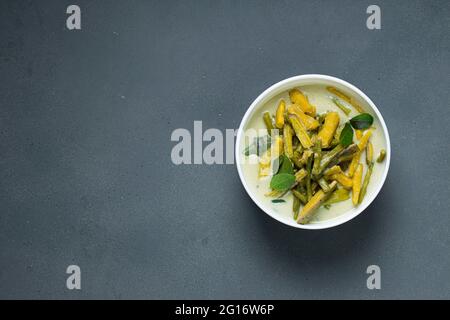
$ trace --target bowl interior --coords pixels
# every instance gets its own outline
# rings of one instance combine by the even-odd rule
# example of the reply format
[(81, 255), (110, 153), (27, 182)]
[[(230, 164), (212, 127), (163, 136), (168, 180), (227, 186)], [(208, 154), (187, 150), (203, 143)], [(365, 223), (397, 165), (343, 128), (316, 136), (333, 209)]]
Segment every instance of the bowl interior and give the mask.
[[(239, 174), (245, 189), (256, 204), (266, 213), (275, 219), (283, 223), (294, 227), (306, 229), (322, 229), (336, 226), (352, 219), (364, 210), (374, 199), (379, 192), (385, 180), (388, 171), (390, 160), (390, 144), (388, 132), (384, 121), (379, 111), (370, 99), (356, 87), (340, 79), (328, 76), (318, 75), (304, 75), (290, 78), (282, 81), (272, 86), (262, 93), (251, 105), (243, 118), (238, 132), (236, 146), (236, 161)], [(374, 142), (374, 157), (376, 158), (381, 147), (387, 150), (387, 156), (383, 163), (376, 163), (366, 195), (362, 203), (356, 207), (348, 202), (334, 205), (328, 210), (321, 208), (318, 214), (319, 218), (306, 225), (299, 225), (294, 221), (291, 211), (279, 205), (274, 206), (268, 198), (261, 196), (261, 186), (255, 183), (254, 175), (258, 167), (258, 163), (248, 164), (248, 158), (244, 156), (245, 140), (245, 134), (248, 129), (258, 129), (264, 127), (260, 120), (263, 112), (269, 110), (272, 114), (281, 98), (289, 101), (287, 92), (291, 89), (297, 87), (307, 87), (312, 85), (333, 86), (355, 99), (364, 109), (374, 117), (374, 126), (377, 134), (373, 136)], [(364, 162), (363, 156), (360, 162)]]

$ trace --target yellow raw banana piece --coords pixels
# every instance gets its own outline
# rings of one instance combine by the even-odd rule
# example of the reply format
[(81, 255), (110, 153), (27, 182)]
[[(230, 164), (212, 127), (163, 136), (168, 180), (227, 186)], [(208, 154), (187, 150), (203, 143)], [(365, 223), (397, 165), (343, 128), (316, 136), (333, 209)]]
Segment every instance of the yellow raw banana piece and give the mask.
[(343, 173), (342, 169), (341, 168), (339, 165), (336, 165), (326, 170), (324, 173), (325, 176), (331, 176), (336, 174)]
[(355, 129), (355, 134), (358, 140), (360, 140), (362, 138), (363, 134), (362, 130), (358, 130), (360, 129), (356, 130)]
[(371, 142), (369, 141), (366, 148), (366, 164), (369, 165), (373, 162), (373, 146)]
[(345, 188), (349, 189), (352, 188), (353, 184), (353, 183), (352, 179), (348, 177), (344, 174), (343, 173), (339, 173), (331, 176), (331, 179), (335, 180)]
[(284, 124), (284, 115), (286, 106), (284, 100), (281, 100), (276, 111), (275, 122), (276, 127), (280, 129), (283, 128)]
[(330, 190), (327, 194), (321, 189), (319, 189), (302, 209), (298, 217), (297, 222), (297, 223), (301, 224), (305, 224), (308, 223), (316, 209), (320, 207), (328, 198), (336, 188), (337, 183), (336, 181), (332, 181), (329, 185)]
[(365, 131), (359, 142), (358, 146), (361, 151), (365, 149), (370, 138), (372, 134), (372, 129)]
[(334, 134), (339, 124), (340, 118), (339, 119), (339, 114), (336, 112), (328, 112), (325, 118), (324, 124), (323, 125), (319, 133), (318, 134), (318, 139), (320, 139), (322, 144), (322, 148), (328, 148), (334, 136)]
[(359, 203), (359, 198), (361, 190), (361, 183), (363, 170), (363, 166), (362, 164), (358, 164), (357, 168), (354, 174), (353, 179), (352, 199), (353, 204), (356, 205)]
[(348, 176), (352, 178), (356, 170), (360, 160), (361, 154), (367, 146), (367, 145), (372, 134), (372, 130), (367, 130), (362, 137), (358, 145), (360, 151), (356, 153), (351, 162), (348, 169)]
[(291, 104), (287, 109), (288, 114), (295, 115), (297, 116), (306, 129), (307, 130), (312, 130), (316, 129), (319, 125), (319, 122), (314, 118), (304, 113), (301, 108), (297, 105), (295, 104)]
[(344, 189), (338, 189), (335, 191), (333, 193), (328, 199), (328, 200), (324, 202), (324, 205), (329, 205), (343, 201), (350, 199), (350, 192), (346, 189), (342, 188)]
[(292, 158), (294, 154), (292, 142), (293, 135), (294, 133), (292, 127), (288, 124), (286, 123), (283, 128), (284, 149), (284, 152), (287, 157), (291, 159)]
[(312, 116), (315, 116), (316, 112), (316, 108), (312, 105), (310, 103), (307, 97), (298, 89), (293, 89), (289, 91), (289, 95), (292, 103), (296, 104), (301, 108), (303, 112), (307, 113)]
[(351, 179), (352, 178), (356, 170), (359, 163), (361, 154), (361, 150), (360, 149), (353, 157), (348, 169), (348, 175)]

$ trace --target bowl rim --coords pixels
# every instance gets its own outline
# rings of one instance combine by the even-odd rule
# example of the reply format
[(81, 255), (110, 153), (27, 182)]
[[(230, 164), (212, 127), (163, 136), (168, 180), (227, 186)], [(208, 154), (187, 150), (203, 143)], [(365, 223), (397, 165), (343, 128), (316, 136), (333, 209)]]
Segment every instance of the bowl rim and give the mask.
[[(274, 219), (284, 224), (298, 229), (315, 230), (323, 230), (341, 225), (353, 219), (366, 209), (372, 203), (379, 193), (385, 182), (389, 170), (391, 157), (391, 150), (390, 139), (387, 127), (383, 117), (378, 109), (371, 99), (362, 91), (354, 85), (344, 80), (333, 76), (318, 74), (305, 74), (287, 78), (272, 85), (261, 93), (251, 104), (244, 115), (239, 126), (236, 138), (235, 151), (235, 157), (237, 170), (242, 184), (247, 193), (253, 201), (261, 210)], [(268, 210), (266, 210), (260, 201), (252, 194), (243, 174), (241, 163), (240, 147), (244, 129), (255, 108), (259, 105), (262, 100), (272, 98), (271, 95), (281, 87), (291, 84), (295, 87), (295, 83), (301, 80), (316, 81), (326, 81), (338, 83), (356, 94), (367, 103), (368, 103), (375, 113), (381, 125), (386, 141), (386, 150), (385, 169), (383, 174), (370, 198), (366, 198), (353, 212), (352, 214), (348, 214), (344, 213), (332, 219), (323, 221), (323, 223), (310, 224), (302, 225), (293, 220), (290, 223), (282, 219)]]

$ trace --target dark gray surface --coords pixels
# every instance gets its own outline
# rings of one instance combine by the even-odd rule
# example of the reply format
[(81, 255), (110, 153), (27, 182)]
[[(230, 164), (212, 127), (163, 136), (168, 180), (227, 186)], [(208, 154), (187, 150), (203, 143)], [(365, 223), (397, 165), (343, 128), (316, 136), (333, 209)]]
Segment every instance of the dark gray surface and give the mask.
[[(367, 1), (76, 1), (82, 10), (82, 31), (70, 32), (65, 27), (67, 1), (0, 1), (0, 298), (406, 298), (450, 298), (450, 240), (449, 159), (450, 111), (448, 100), (450, 65), (450, 1), (376, 1), (382, 7), (382, 30), (370, 31), (365, 27)], [(340, 77), (358, 86), (376, 102), (390, 129), (393, 153), (390, 172), (384, 188), (371, 207), (355, 220), (337, 228), (316, 232), (297, 230), (274, 221), (255, 206), (242, 188), (235, 166), (172, 165), (170, 134), (176, 128), (192, 128), (194, 120), (202, 120), (204, 128), (237, 128), (247, 107), (264, 88), (286, 77), (307, 73), (321, 73)], [(382, 267), (382, 291), (369, 291), (366, 287), (366, 267), (374, 263)], [(67, 265), (78, 264), (82, 271), (82, 291), (69, 291), (65, 287)]]

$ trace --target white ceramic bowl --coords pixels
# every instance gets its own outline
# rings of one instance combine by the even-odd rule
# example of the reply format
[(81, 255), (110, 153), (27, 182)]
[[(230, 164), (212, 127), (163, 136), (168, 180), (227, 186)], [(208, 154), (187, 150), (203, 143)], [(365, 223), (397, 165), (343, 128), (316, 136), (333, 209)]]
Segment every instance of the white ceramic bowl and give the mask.
[[(391, 153), (390, 141), (387, 127), (381, 114), (373, 102), (363, 92), (353, 85), (343, 80), (331, 76), (314, 74), (296, 76), (283, 80), (273, 85), (258, 96), (248, 109), (243, 118), (240, 125), (237, 136), (235, 153), (237, 169), (242, 183), (250, 197), (264, 212), (273, 218), (287, 225), (303, 229), (324, 229), (340, 225), (354, 218), (367, 208), (379, 193), (385, 181), (389, 168)], [(259, 200), (254, 188), (250, 188), (243, 172), (243, 163), (245, 156), (243, 155), (245, 130), (250, 128), (247, 127), (250, 119), (257, 113), (260, 114), (268, 101), (278, 95), (293, 88), (313, 84), (324, 85), (331, 85), (357, 100), (367, 112), (373, 115), (375, 121), (383, 132), (383, 136), (385, 147), (387, 154), (383, 163), (375, 168), (382, 171), (377, 180), (371, 179), (370, 186), (365, 197), (361, 204), (332, 219), (326, 220), (304, 225), (298, 224), (292, 217), (287, 217), (282, 215), (266, 204)], [(375, 152), (374, 157), (379, 156)]]

